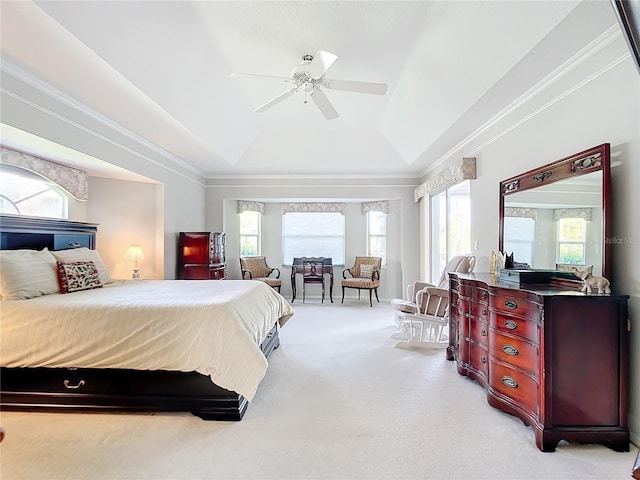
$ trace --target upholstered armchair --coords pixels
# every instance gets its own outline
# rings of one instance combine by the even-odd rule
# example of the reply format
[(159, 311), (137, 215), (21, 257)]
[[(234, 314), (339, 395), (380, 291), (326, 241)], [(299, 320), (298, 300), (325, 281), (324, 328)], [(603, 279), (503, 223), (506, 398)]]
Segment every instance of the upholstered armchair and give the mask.
[(345, 288), (358, 289), (358, 299), (360, 299), (360, 290), (369, 290), (370, 304), (372, 308), (372, 293), (374, 293), (379, 304), (378, 292), (377, 291), (380, 280), (380, 273), (382, 257), (362, 257), (358, 256), (355, 260), (354, 266), (350, 268), (343, 270), (342, 291), (342, 303), (344, 303)]
[(280, 294), (281, 287), (280, 270), (277, 268), (268, 267), (265, 256), (254, 256), (250, 257), (240, 257), (240, 262), (242, 277), (245, 280), (256, 280), (261, 281), (276, 289)]

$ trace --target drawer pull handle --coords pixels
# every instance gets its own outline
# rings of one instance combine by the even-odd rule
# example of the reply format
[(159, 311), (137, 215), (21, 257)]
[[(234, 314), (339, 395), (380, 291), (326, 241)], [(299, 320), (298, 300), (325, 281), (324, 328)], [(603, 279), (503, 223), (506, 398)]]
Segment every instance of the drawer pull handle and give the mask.
[(485, 364), (486, 362), (486, 358), (483, 354), (481, 357), (481, 363)]
[(481, 330), (481, 334), (482, 336), (486, 336), (486, 329), (482, 328)]
[(516, 388), (518, 387), (518, 383), (512, 378), (508, 376), (503, 376), (502, 379), (503, 384), (511, 388)]
[(506, 344), (502, 346), (502, 348), (503, 352), (509, 355), (515, 356), (519, 354), (519, 352), (517, 348), (511, 345), (507, 344)]
[(504, 325), (507, 329), (512, 330), (516, 330), (518, 327), (517, 323), (511, 320), (508, 320), (504, 322)]
[(481, 299), (486, 300), (487, 296), (487, 292), (483, 291), (481, 294)]
[(515, 301), (509, 300), (504, 302), (506, 303), (504, 304), (506, 308), (513, 310), (517, 309), (518, 305)]
[(71, 385), (69, 381), (65, 379), (63, 383), (66, 388), (71, 389), (77, 389), (86, 384), (84, 380), (80, 380), (78, 384), (74, 385)]
[(73, 242), (69, 241), (71, 242), (68, 242), (69, 247), (74, 248), (78, 248), (82, 245), (81, 244), (79, 241)]
[(484, 307), (481, 311), (481, 312), (482, 315), (486, 315), (487, 313), (487, 311)]

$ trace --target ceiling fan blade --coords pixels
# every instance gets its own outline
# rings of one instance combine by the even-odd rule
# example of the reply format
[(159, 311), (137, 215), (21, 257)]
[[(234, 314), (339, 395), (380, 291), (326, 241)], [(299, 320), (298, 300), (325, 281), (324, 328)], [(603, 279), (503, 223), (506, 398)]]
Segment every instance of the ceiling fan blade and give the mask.
[(364, 82), (343, 80), (335, 80), (325, 79), (322, 83), (325, 88), (361, 93), (381, 95), (385, 95), (387, 91), (387, 84), (379, 83)]
[(285, 81), (291, 81), (291, 78), (287, 77), (283, 77), (271, 75), (258, 74), (239, 72), (234, 72), (229, 75), (234, 78), (247, 76), (249, 77), (266, 78), (270, 78), (277, 79)]
[(337, 56), (329, 52), (323, 51), (321, 50), (316, 53), (308, 68), (306, 73), (311, 77), (316, 79), (322, 77), (331, 66), (336, 60)]
[(270, 108), (274, 105), (282, 101), (292, 95), (297, 91), (296, 87), (285, 92), (274, 98), (268, 102), (254, 110), (254, 112), (262, 112)]
[(311, 98), (327, 120), (331, 120), (339, 117), (337, 112), (323, 92), (318, 90), (311, 94)]

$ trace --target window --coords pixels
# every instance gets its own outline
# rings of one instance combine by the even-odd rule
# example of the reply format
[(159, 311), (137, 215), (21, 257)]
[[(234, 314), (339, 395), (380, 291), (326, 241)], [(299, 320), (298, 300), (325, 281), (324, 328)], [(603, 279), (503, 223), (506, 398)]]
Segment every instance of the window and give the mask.
[(562, 218), (558, 220), (558, 248), (557, 263), (568, 264), (585, 264), (586, 235), (586, 230), (587, 224), (584, 218)]
[(431, 279), (437, 281), (449, 260), (457, 255), (467, 254), (471, 251), (470, 244), (470, 182), (467, 180), (447, 188), (444, 192), (431, 196)]
[(240, 256), (257, 256), (261, 254), (261, 213), (254, 211), (246, 211), (239, 213), (240, 221)]
[(339, 213), (290, 212), (283, 215), (283, 264), (291, 265), (294, 257), (312, 256), (317, 257), (331, 257), (333, 265), (344, 265), (345, 249), (345, 216)]
[(382, 259), (382, 266), (386, 266), (386, 220), (387, 216), (385, 213), (378, 211), (369, 211), (367, 214), (367, 255), (381, 257)]
[(59, 186), (40, 176), (24, 169), (4, 164), (0, 166), (0, 212), (5, 213), (21, 215), (54, 218), (68, 218), (68, 209), (67, 196)]
[(504, 216), (504, 251), (509, 254), (513, 253), (514, 261), (521, 263), (533, 264), (533, 254), (535, 222), (534, 218), (524, 217), (512, 217)]

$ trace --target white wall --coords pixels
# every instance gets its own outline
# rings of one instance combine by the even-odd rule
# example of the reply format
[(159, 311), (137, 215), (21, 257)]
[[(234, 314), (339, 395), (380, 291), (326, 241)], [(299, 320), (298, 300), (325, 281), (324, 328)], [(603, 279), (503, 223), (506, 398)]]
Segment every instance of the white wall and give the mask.
[[(283, 282), (282, 293), (287, 297), (291, 295), (290, 268), (283, 268), (281, 202), (286, 201), (319, 201), (347, 203), (345, 241), (345, 260), (348, 267), (352, 267), (356, 255), (366, 255), (366, 217), (361, 212), (362, 199), (375, 200), (390, 200), (390, 210), (387, 220), (387, 265), (382, 274), (379, 295), (381, 301), (401, 296), (405, 285), (419, 278), (420, 273), (417, 258), (419, 246), (419, 205), (413, 201), (414, 185), (381, 186), (325, 185), (301, 185), (294, 180), (290, 186), (283, 186), (281, 181), (277, 188), (262, 185), (224, 186), (208, 186), (207, 191), (207, 230), (227, 232), (226, 251), (230, 279), (240, 279), (239, 256), (239, 230), (237, 210), (237, 199), (266, 201), (265, 213), (262, 222), (262, 253), (270, 266), (280, 268)], [(341, 296), (342, 267), (334, 267), (334, 301)], [(350, 297), (358, 294), (353, 290), (347, 290), (346, 295)]]
[(161, 184), (136, 182), (90, 177), (89, 182), (90, 198), (88, 203), (87, 216), (91, 222), (99, 223), (96, 248), (113, 279), (131, 278), (133, 266), (131, 262), (123, 258), (130, 244), (140, 244), (146, 258), (138, 263), (142, 278), (151, 279), (163, 279), (164, 261), (163, 263), (164, 237), (157, 235), (158, 228), (157, 223), (164, 213), (164, 204), (157, 202), (158, 191), (164, 190)]
[(639, 199), (640, 167), (640, 77), (630, 59), (621, 63), (554, 103), (524, 123), (476, 151), (463, 152), (462, 156), (476, 156), (478, 164), (478, 179), (471, 181), (472, 221), (472, 244), (477, 240), (479, 261), (475, 271), (488, 271), (491, 251), (498, 249), (499, 207), (499, 181), (603, 143), (610, 143), (612, 155), (613, 233), (613, 274), (611, 280), (614, 293), (629, 294), (629, 316), (633, 324), (630, 339), (631, 360), (630, 365), (631, 380), (629, 425), (634, 443), (640, 445), (640, 226), (637, 209)]

